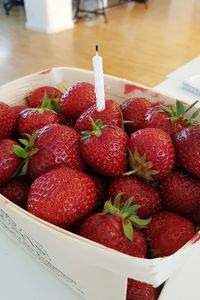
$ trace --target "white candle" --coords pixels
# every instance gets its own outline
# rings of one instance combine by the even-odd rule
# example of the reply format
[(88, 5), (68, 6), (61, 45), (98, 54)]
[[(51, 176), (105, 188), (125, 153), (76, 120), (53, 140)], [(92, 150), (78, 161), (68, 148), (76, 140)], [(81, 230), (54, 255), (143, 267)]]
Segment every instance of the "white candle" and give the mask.
[(93, 58), (93, 62), (94, 78), (95, 86), (96, 100), (97, 110), (100, 111), (104, 110), (105, 108), (105, 96), (104, 85), (103, 68), (102, 57), (98, 55), (98, 46), (96, 46), (96, 54)]

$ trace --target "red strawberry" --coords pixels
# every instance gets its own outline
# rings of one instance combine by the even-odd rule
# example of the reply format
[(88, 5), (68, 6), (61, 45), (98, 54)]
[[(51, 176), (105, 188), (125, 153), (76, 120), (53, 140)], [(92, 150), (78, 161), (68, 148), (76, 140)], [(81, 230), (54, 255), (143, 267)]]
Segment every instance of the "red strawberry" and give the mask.
[(89, 176), (80, 171), (64, 167), (53, 170), (37, 178), (32, 184), (28, 198), (27, 209), (29, 212), (42, 219), (61, 227), (66, 228), (73, 224), (92, 211), (96, 203), (96, 191), (95, 184)]
[(198, 208), (188, 214), (187, 217), (194, 225), (199, 227), (200, 225), (200, 205)]
[(18, 143), (12, 140), (8, 139), (2, 139), (4, 140), (0, 140), (0, 185), (1, 185), (7, 182), (16, 172), (19, 167), (21, 162), (21, 158), (20, 158), (14, 154), (13, 150), (13, 146), (18, 146)]
[(145, 128), (137, 131), (131, 135), (128, 141), (129, 155), (129, 163), (132, 171), (125, 173), (128, 175), (135, 173), (139, 176), (147, 179), (148, 180), (155, 180), (160, 179), (169, 175), (173, 167), (175, 162), (175, 158), (174, 147), (171, 139), (169, 134), (160, 129), (154, 128)]
[(191, 222), (186, 218), (176, 214), (169, 212), (162, 211), (158, 213), (153, 216), (150, 223), (145, 231), (145, 235), (150, 241), (151, 246), (151, 250), (154, 256), (166, 256), (170, 255), (174, 253), (183, 246), (193, 237), (195, 233), (195, 229)]
[(160, 190), (161, 197), (163, 201), (163, 206), (166, 210), (182, 214), (187, 214), (194, 210), (198, 209), (200, 206), (200, 182), (198, 179), (190, 177), (189, 175), (184, 174), (180, 172), (174, 171), (167, 177), (161, 180), (159, 188)]
[(53, 169), (66, 166), (74, 169), (78, 169), (82, 170), (84, 168), (84, 164), (81, 158), (80, 153), (80, 137), (78, 133), (73, 129), (63, 125), (51, 124), (40, 129), (35, 133), (31, 136), (29, 136), (30, 141), (24, 140), (19, 140), (25, 145), (25, 149), (21, 148), (16, 154), (25, 159), (24, 166), (22, 170), (22, 174), (26, 174), (28, 167), (28, 173), (32, 178), (36, 178), (41, 175)]
[(60, 123), (63, 125), (68, 125), (70, 127), (74, 127), (74, 125), (72, 121), (67, 119), (64, 113), (62, 112), (61, 111), (58, 115), (60, 120)]
[(181, 131), (175, 135), (174, 140), (175, 147), (177, 158), (181, 166), (193, 175), (200, 176), (200, 126), (198, 125), (199, 126), (195, 126), (188, 128), (186, 128)]
[(93, 121), (93, 131), (87, 131), (83, 133), (81, 145), (81, 149), (82, 157), (91, 168), (98, 173), (101, 173), (108, 176), (115, 176), (122, 175), (125, 170), (126, 166), (126, 156), (127, 136), (125, 132), (121, 128), (112, 126), (107, 126), (102, 124), (101, 120), (97, 120), (95, 124)]
[(65, 114), (67, 118), (72, 119), (76, 119), (86, 110), (96, 102), (96, 97), (94, 87), (94, 85), (89, 83), (84, 82), (80, 82), (75, 84), (65, 92), (60, 101), (60, 105), (61, 109)]
[(16, 129), (15, 127), (14, 138), (17, 134), (17, 123), (20, 113), (24, 110), (28, 108), (28, 106), (26, 105), (18, 105), (16, 106), (12, 106), (12, 108), (14, 111), (16, 118), (17, 122), (16, 120)]
[(184, 106), (180, 101), (176, 101), (176, 105), (170, 106), (160, 106), (154, 107), (150, 109), (146, 112), (145, 119), (145, 127), (158, 128), (163, 130), (172, 135), (180, 131), (184, 128), (194, 123), (194, 119), (197, 115), (199, 112), (199, 110), (195, 111), (189, 120), (185, 115), (198, 101), (194, 102), (191, 106), (187, 107)]
[(128, 120), (134, 122), (131, 124), (127, 124), (126, 123), (125, 128), (131, 133), (141, 128), (145, 127), (144, 123), (145, 119), (145, 114), (147, 111), (151, 106), (151, 102), (148, 100), (144, 98), (135, 97), (124, 101), (122, 104), (122, 108), (124, 120)]
[(52, 111), (47, 110), (42, 108), (34, 109), (29, 108), (27, 109), (22, 111), (19, 116), (18, 121), (18, 131), (22, 136), (25, 132), (27, 134), (31, 134), (32, 132), (37, 130), (49, 124), (58, 124), (60, 123), (60, 119), (58, 115)]
[(123, 193), (120, 204), (124, 204), (127, 199), (127, 198), (134, 197), (133, 200), (132, 204), (136, 204), (141, 206), (138, 210), (138, 215), (142, 218), (148, 218), (150, 217), (158, 211), (160, 210), (160, 197), (158, 192), (155, 187), (154, 187), (147, 183), (135, 177), (129, 176), (125, 176), (121, 177), (113, 178), (109, 186), (108, 193), (108, 198), (114, 200), (114, 199), (118, 193), (122, 192), (124, 192)]
[(146, 283), (130, 279), (128, 279), (128, 284), (127, 291), (126, 300), (157, 300), (159, 295), (159, 290), (150, 285)]
[(139, 229), (133, 229), (133, 222), (136, 226), (137, 221), (142, 225), (148, 224), (149, 220), (143, 220), (139, 219), (135, 214), (137, 208), (133, 210), (134, 206), (130, 206), (130, 201), (132, 201), (132, 198), (127, 200), (126, 205), (119, 207), (120, 195), (118, 195), (115, 200), (114, 205), (112, 205), (111, 201), (107, 201), (104, 206), (104, 210), (103, 213), (97, 213), (92, 215), (85, 220), (81, 227), (80, 231), (80, 235), (84, 237), (108, 247), (132, 256), (141, 257), (146, 257), (146, 243), (145, 239), (143, 235)]
[(2, 102), (0, 102), (0, 139), (8, 138), (12, 136), (15, 130), (17, 119), (17, 117), (13, 108)]
[(106, 182), (108, 179), (98, 174), (89, 174), (89, 175), (93, 180), (95, 184), (96, 188), (97, 196), (97, 207), (101, 206), (105, 202), (106, 198), (105, 199), (106, 195), (107, 182)]
[(50, 100), (51, 100), (52, 104), (55, 104), (55, 106), (58, 106), (59, 99), (61, 98), (62, 94), (62, 92), (56, 88), (55, 87), (47, 86), (42, 86), (42, 87), (35, 89), (28, 98), (28, 105), (31, 107), (39, 107), (43, 104), (42, 103), (44, 97)]
[(76, 122), (75, 129), (80, 132), (88, 130), (92, 130), (92, 126), (89, 117), (90, 117), (95, 121), (99, 119), (101, 119), (104, 125), (112, 125), (117, 126), (121, 128), (122, 126), (122, 113), (120, 107), (115, 101), (111, 100), (106, 100), (105, 105), (105, 109), (102, 111), (98, 112), (97, 109), (96, 104), (90, 107), (85, 111), (83, 113), (78, 119)]
[(6, 197), (8, 199), (18, 205), (24, 208), (26, 207), (27, 199), (29, 191), (29, 185), (27, 181), (27, 180), (24, 179), (26, 178), (18, 177), (11, 180), (4, 185), (0, 187), (0, 193)]
[(12, 106), (12, 108), (14, 111), (18, 119), (20, 113), (24, 110), (28, 108), (28, 106), (26, 105), (15, 105), (17, 106)]

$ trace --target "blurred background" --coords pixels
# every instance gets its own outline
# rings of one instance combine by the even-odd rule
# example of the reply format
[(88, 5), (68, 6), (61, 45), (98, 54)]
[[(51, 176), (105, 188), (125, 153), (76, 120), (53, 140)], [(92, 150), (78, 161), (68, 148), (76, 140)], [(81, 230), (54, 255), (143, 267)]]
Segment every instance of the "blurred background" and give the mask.
[(61, 0), (57, 1), (51, 0), (0, 1), (0, 85), (14, 79), (46, 68), (58, 66), (71, 66), (92, 69), (92, 57), (95, 52), (95, 45), (99, 44), (99, 53), (103, 56), (104, 64), (104, 72), (110, 74), (126, 78), (151, 87), (163, 80), (167, 74), (200, 54), (200, 0), (151, 0), (147, 1), (103, 0)]

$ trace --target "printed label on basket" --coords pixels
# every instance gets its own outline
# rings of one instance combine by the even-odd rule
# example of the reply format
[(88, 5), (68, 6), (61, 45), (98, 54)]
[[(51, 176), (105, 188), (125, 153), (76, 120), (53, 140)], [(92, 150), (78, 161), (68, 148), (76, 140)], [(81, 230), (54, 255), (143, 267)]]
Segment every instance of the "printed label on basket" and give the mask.
[(42, 245), (35, 240), (28, 234), (18, 226), (15, 222), (6, 212), (1, 209), (0, 210), (0, 226), (7, 231), (10, 235), (16, 239), (30, 252), (46, 266), (67, 283), (73, 286), (80, 294), (84, 295), (84, 293), (80, 288), (77, 283), (71, 278), (65, 274), (55, 266), (53, 265), (52, 260), (47, 252)]

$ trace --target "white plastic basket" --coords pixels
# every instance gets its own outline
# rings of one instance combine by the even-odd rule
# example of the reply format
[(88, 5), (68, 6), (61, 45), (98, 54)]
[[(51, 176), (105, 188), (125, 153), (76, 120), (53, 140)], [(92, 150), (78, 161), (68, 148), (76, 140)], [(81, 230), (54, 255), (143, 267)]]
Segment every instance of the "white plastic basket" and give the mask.
[[(125, 299), (126, 292), (127, 278), (131, 278), (149, 283), (157, 287), (171, 276), (187, 259), (191, 255), (193, 255), (194, 247), (200, 247), (200, 232), (195, 235), (195, 237), (176, 253), (168, 257), (152, 259), (143, 259), (132, 257), (108, 248), (88, 240), (41, 220), (15, 205), (4, 197), (0, 195), (0, 227), (6, 231), (31, 253), (32, 253), (37, 260), (53, 271), (72, 288), (87, 300), (121, 300)], [(0, 87), (0, 100), (12, 105), (21, 104), (33, 88), (45, 85), (51, 85), (56, 86), (60, 85), (71, 86), (73, 83), (81, 81), (93, 82), (93, 73), (90, 71), (66, 67), (50, 69), (16, 80)], [(121, 102), (125, 99), (135, 96), (144, 96), (154, 102), (164, 101), (168, 103), (175, 103), (174, 99), (159, 94), (145, 87), (126, 80), (111, 76), (105, 75), (106, 96)]]

